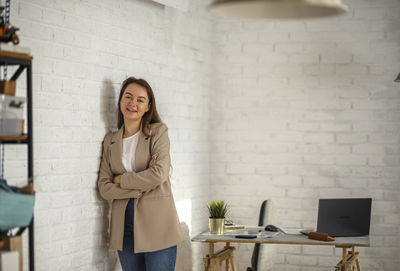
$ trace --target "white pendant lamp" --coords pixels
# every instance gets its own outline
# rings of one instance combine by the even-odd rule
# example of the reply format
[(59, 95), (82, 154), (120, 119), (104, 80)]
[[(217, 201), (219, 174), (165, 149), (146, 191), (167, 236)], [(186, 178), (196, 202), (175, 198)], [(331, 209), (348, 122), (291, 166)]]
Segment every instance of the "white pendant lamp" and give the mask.
[(348, 11), (348, 7), (344, 5), (341, 0), (214, 0), (210, 7), (210, 11), (214, 14), (221, 17), (234, 18), (261, 19), (297, 19), (316, 18), (340, 15), (345, 13)]

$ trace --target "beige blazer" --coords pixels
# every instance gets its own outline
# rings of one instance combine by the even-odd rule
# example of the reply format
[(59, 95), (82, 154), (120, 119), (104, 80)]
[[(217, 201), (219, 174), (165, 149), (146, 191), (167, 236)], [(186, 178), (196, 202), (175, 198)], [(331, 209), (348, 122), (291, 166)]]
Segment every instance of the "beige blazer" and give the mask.
[[(125, 210), (130, 198), (134, 198), (134, 245), (135, 253), (155, 251), (176, 245), (184, 240), (172, 193), (169, 175), (170, 167), (170, 144), (166, 124), (156, 123), (150, 126), (151, 137), (146, 137), (141, 130), (137, 145), (135, 160), (136, 172), (126, 172), (122, 162), (122, 145), (123, 127), (116, 132), (106, 134), (103, 143), (103, 151), (99, 173), (98, 184), (100, 195), (106, 200), (112, 200), (112, 205), (110, 229), (110, 249), (122, 251), (123, 245)], [(148, 165), (153, 154), (159, 155), (155, 165), (149, 169)], [(121, 175), (121, 184), (113, 184), (114, 175)], [(146, 190), (142, 195), (138, 190)]]

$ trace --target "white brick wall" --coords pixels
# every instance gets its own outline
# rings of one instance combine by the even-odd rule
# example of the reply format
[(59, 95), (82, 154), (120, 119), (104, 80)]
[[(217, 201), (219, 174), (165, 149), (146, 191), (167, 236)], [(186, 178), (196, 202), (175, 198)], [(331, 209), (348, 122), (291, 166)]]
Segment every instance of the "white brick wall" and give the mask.
[[(202, 270), (202, 259), (208, 247), (202, 244), (191, 244), (188, 237), (207, 228), (206, 202), (211, 198), (224, 198), (232, 205), (231, 218), (242, 224), (256, 224), (260, 204), (265, 199), (272, 199), (271, 222), (286, 227), (315, 227), (317, 199), (324, 197), (374, 197), (371, 231), (372, 247), (361, 250), (364, 270), (397, 270), (399, 246), (399, 141), (399, 84), (392, 83), (400, 68), (400, 4), (397, 0), (345, 1), (350, 7), (349, 15), (337, 18), (305, 21), (264, 21), (214, 20), (205, 9), (210, 1), (190, 0), (187, 11), (180, 11), (148, 1), (102, 1), (14, 0), (11, 5), (11, 22), (20, 28), (21, 45), (31, 46), (34, 62), (35, 187), (37, 191), (35, 241), (37, 270), (119, 270), (116, 255), (105, 248), (109, 208), (96, 193), (96, 181), (102, 139), (107, 130), (114, 127), (116, 103), (121, 80), (132, 75), (146, 78), (154, 88), (161, 116), (170, 128), (171, 149), (174, 169), (172, 183), (178, 210), (187, 239), (179, 251), (177, 270)], [(340, 251), (302, 246), (263, 246), (263, 270), (330, 270), (340, 257)], [(25, 146), (6, 146), (6, 177), (13, 184), (24, 184), (26, 176)], [(253, 245), (240, 244), (236, 257), (238, 269), (243, 270), (249, 266)], [(18, 94), (24, 94), (25, 79), (18, 83)], [(25, 234), (25, 256), (27, 251), (27, 242)]]
[[(170, 128), (170, 133), (173, 167), (173, 189), (186, 240), (179, 251), (177, 270), (201, 270), (204, 247), (198, 244), (191, 245), (189, 235), (201, 231), (207, 227), (207, 218), (204, 207), (208, 200), (209, 186), (208, 130), (209, 96), (213, 73), (211, 67), (212, 33), (212, 21), (209, 14), (204, 10), (205, 1), (192, 1), (186, 12), (168, 8), (150, 1), (54, 1), (50, 0), (20, 1), (11, 2), (11, 22), (20, 28), (21, 45), (30, 47), (33, 55), (35, 172), (35, 187), (37, 194), (35, 229), (36, 270), (109, 270), (120, 269), (115, 253), (106, 249), (106, 237), (109, 207), (98, 195), (96, 184), (101, 144), (106, 131), (115, 127), (115, 113), (120, 84), (127, 76), (143, 77), (153, 86), (161, 116)], [(26, 146), (6, 146), (6, 178), (13, 184), (23, 184), (26, 180)], [(25, 95), (25, 81), (22, 77), (18, 84), (18, 94)], [(24, 265), (27, 271), (27, 234), (24, 239), (25, 254)]]
[[(398, 270), (400, 245), (398, 238), (399, 213), (400, 209), (399, 187), (400, 171), (399, 133), (400, 129), (399, 117), (400, 85), (392, 82), (400, 70), (400, 2), (395, 0), (387, 1), (368, 1), (345, 1), (350, 8), (349, 14), (342, 17), (305, 21), (231, 21), (217, 20), (215, 24), (217, 51), (218, 88), (213, 92), (212, 107), (212, 146), (210, 160), (214, 162), (211, 169), (211, 187), (215, 197), (228, 199), (232, 206), (231, 218), (243, 224), (256, 224), (260, 204), (265, 199), (273, 200), (273, 216), (270, 222), (286, 227), (314, 228), (316, 223), (318, 198), (331, 197), (373, 197), (371, 233), (372, 247), (361, 251), (363, 269), (368, 270)], [(302, 246), (277, 246), (275, 257), (270, 257), (270, 253), (263, 253), (264, 262), (274, 261), (274, 266), (264, 270), (331, 270), (340, 258), (340, 251)], [(238, 269), (243, 271), (250, 263), (252, 248), (241, 246), (236, 254)]]

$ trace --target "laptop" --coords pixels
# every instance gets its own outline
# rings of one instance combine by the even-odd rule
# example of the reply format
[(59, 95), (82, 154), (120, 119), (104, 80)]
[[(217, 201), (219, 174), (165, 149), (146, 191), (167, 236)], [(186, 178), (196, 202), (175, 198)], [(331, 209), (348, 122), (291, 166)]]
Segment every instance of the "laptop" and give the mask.
[(357, 236), (369, 235), (370, 225), (372, 198), (346, 198), (344, 199), (320, 199), (319, 201), (317, 227), (317, 232), (327, 233), (334, 237)]

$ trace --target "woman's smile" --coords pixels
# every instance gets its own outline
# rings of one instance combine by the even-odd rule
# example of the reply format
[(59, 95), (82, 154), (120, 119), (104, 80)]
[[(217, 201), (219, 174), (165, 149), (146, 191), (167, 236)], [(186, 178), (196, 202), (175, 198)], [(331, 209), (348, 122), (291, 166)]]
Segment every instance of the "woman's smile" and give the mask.
[(121, 111), (125, 119), (126, 120), (130, 119), (131, 120), (140, 120), (143, 116), (149, 109), (149, 100), (146, 89), (138, 84), (132, 83), (127, 86), (123, 94), (120, 104)]

